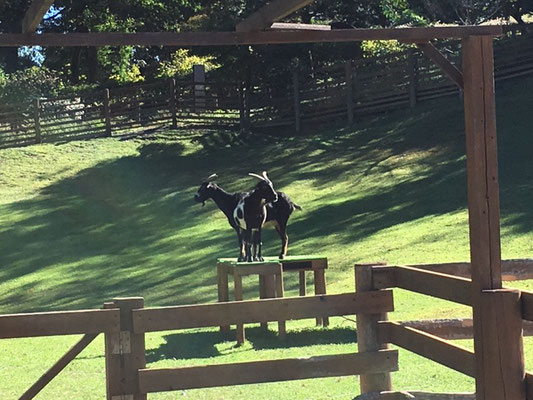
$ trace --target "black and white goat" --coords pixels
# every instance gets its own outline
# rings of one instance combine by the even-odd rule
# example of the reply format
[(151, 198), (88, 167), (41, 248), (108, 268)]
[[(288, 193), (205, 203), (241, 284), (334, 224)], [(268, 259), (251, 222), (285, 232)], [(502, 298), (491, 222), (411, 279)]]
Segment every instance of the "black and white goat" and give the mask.
[[(238, 236), (240, 253), (239, 258), (242, 262), (245, 258), (244, 232), (235, 219), (234, 214), (241, 200), (247, 193), (229, 193), (217, 185), (214, 181), (217, 175), (212, 173), (201, 185), (194, 197), (196, 202), (201, 202), (204, 206), (207, 199), (212, 199), (218, 207), (226, 216), (230, 224), (236, 231)], [(276, 192), (278, 199), (276, 202), (266, 204), (267, 215), (262, 227), (272, 226), (275, 228), (280, 237), (282, 246), (281, 248), (280, 259), (286, 257), (288, 246), (287, 223), (292, 213), (295, 209), (301, 210), (302, 208), (291, 200), (284, 192)], [(262, 179), (264, 178), (257, 175), (253, 175)]]

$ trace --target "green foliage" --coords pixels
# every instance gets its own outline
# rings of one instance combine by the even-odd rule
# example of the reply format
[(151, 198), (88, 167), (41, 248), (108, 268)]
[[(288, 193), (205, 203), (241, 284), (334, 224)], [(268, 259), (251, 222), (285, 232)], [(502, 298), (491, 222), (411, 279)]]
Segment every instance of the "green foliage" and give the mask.
[(375, 41), (365, 41), (361, 42), (361, 47), (364, 57), (376, 57), (398, 52), (404, 49), (406, 46), (395, 40), (393, 41), (387, 41), (377, 40)]
[(213, 56), (207, 56), (191, 55), (189, 50), (184, 49), (180, 49), (173, 53), (169, 61), (162, 61), (160, 65), (159, 70), (156, 77), (161, 78), (165, 78), (178, 77), (182, 78), (191, 75), (193, 65), (201, 64), (205, 66), (206, 72), (220, 67), (220, 65), (216, 64)]
[(384, 15), (391, 21), (392, 25), (401, 25), (424, 26), (428, 25), (428, 21), (424, 18), (417, 14), (410, 8), (407, 0), (382, 0), (381, 7)]
[(0, 74), (0, 101), (4, 102), (21, 103), (27, 103), (36, 98), (53, 96), (58, 94), (63, 87), (60, 78), (45, 67), (32, 67), (27, 69), (15, 72), (11, 74)]

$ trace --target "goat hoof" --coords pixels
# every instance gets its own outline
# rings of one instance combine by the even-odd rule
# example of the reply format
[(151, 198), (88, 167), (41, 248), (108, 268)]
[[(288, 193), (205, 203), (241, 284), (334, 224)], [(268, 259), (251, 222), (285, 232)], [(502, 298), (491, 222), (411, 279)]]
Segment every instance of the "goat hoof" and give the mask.
[(238, 262), (244, 262), (245, 260), (245, 258), (241, 256), (238, 257)]
[(284, 254), (280, 254), (279, 259), (284, 259), (285, 257), (285, 255)]

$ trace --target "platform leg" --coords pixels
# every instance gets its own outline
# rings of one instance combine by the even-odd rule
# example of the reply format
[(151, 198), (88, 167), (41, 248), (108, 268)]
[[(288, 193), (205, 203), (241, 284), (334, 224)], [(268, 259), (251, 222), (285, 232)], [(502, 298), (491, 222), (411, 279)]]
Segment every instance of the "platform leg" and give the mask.
[[(266, 293), (266, 288), (265, 279), (264, 275), (259, 274), (259, 291), (260, 299), (263, 299), (267, 298)], [(268, 330), (268, 322), (261, 322), (261, 328), (266, 331)]]
[(306, 280), (305, 271), (301, 270), (303, 271), (299, 271), (299, 295), (301, 296), (305, 296), (306, 294)]
[[(314, 271), (315, 295), (326, 294), (326, 286), (325, 269), (318, 269)], [(316, 318), (316, 325), (321, 325), (325, 327), (329, 325), (329, 320), (328, 316), (323, 318)]]
[[(243, 300), (242, 277), (236, 272), (234, 272), (234, 295), (235, 301), (239, 301)], [(241, 323), (236, 325), (236, 339), (238, 344), (243, 344), (245, 341), (245, 335), (244, 324)]]
[[(217, 264), (217, 275), (218, 297), (218, 302), (229, 302), (228, 276), (227, 269), (223, 265)], [(226, 332), (230, 330), (230, 325), (224, 325), (219, 327), (222, 332)]]
[[(285, 297), (284, 296), (284, 292), (283, 273), (281, 270), (280, 273), (275, 275), (276, 285), (276, 297), (281, 298)], [(279, 338), (283, 341), (286, 337), (286, 321), (282, 320), (278, 321), (278, 328)]]

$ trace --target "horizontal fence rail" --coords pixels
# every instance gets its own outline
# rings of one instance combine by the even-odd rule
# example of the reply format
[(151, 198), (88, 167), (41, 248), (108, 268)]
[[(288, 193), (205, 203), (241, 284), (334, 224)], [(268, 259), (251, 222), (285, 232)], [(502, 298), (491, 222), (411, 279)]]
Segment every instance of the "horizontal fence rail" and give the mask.
[(471, 280), (464, 278), (416, 268), (403, 266), (378, 266), (374, 268), (375, 279), (374, 284), (376, 289), (396, 287), (431, 296), (455, 302), (466, 305), (472, 305)]
[(353, 293), (330, 295), (323, 295), (304, 297), (267, 299), (199, 305), (140, 309), (132, 311), (133, 325), (133, 331), (137, 333), (206, 327), (212, 327), (231, 324), (256, 323), (273, 321), (322, 317), (361, 314), (372, 314), (393, 311), (393, 302), (392, 291), (386, 290), (378, 292), (362, 293)]
[(460, 372), (475, 378), (475, 367), (474, 352), (462, 347), (453, 344), (436, 336), (411, 327), (405, 326), (397, 322), (380, 322), (378, 325), (378, 335), (381, 342), (394, 344)]
[(366, 373), (393, 372), (398, 370), (398, 355), (396, 350), (384, 350), (375, 352), (320, 356), (305, 358), (270, 360), (194, 367), (155, 369), (140, 369), (139, 374), (139, 384), (141, 393), (148, 393), (165, 391), (259, 383), (328, 377), (348, 376)]
[(80, 310), (78, 311), (50, 312), (38, 313), (0, 315), (0, 339), (11, 338), (82, 334), (95, 334), (105, 332), (120, 332), (120, 314), (119, 310)]

